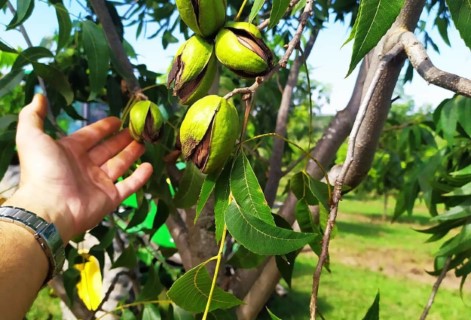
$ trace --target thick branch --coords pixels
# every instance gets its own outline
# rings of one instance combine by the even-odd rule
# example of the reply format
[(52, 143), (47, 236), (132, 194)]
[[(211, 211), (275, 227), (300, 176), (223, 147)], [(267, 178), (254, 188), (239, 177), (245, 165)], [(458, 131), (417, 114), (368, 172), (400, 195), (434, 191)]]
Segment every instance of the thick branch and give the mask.
[[(237, 279), (244, 280), (233, 284), (233, 291), (240, 297), (245, 297), (246, 304), (237, 309), (239, 319), (254, 319), (270, 296), (274, 288), (281, 277), (274, 258), (270, 258), (267, 263), (257, 269), (243, 270), (237, 270)], [(350, 100), (345, 108), (337, 114), (325, 131), (323, 137), (318, 143), (312, 154), (314, 158), (318, 159), (325, 168), (331, 163), (338, 149), (348, 135), (350, 131), (361, 101), (361, 97), (366, 77), (369, 67), (369, 54), (366, 59), (362, 62), (353, 92)], [(297, 199), (291, 192), (278, 213), (291, 224), (294, 222), (294, 209)], [(319, 167), (311, 160), (307, 168), (316, 173)], [(255, 303), (250, 297), (258, 297), (257, 302), (263, 301), (263, 303)], [(316, 178), (322, 178), (321, 170)]]
[(315, 320), (316, 316), (318, 292), (322, 270), (328, 257), (328, 252), (331, 233), (335, 224), (339, 202), (341, 198), (342, 187), (351, 165), (356, 156), (357, 139), (369, 106), (381, 77), (385, 70), (388, 63), (402, 51), (402, 45), (398, 44), (391, 52), (382, 57), (379, 65), (375, 72), (374, 76), (366, 94), (361, 104), (352, 129), (349, 140), (349, 145), (346, 160), (341, 172), (336, 181), (334, 191), (332, 198), (332, 203), (328, 221), (324, 234), (322, 242), (322, 250), (313, 277), (313, 283), (310, 307), (311, 313), (311, 319)]
[(466, 96), (471, 97), (471, 80), (448, 72), (443, 71), (435, 67), (431, 61), (423, 45), (412, 32), (404, 32), (400, 39), (404, 46), (404, 49), (412, 65), (417, 72), (428, 82), (438, 86)]
[(132, 65), (129, 60), (112, 20), (104, 0), (90, 0), (90, 2), (101, 24), (102, 24), (106, 39), (111, 50), (125, 72), (124, 76), (129, 92), (134, 95), (140, 94), (141, 90), (139, 83), (134, 74)]
[[(281, 136), (285, 136), (289, 110), (292, 100), (293, 91), (297, 83), (301, 67), (309, 55), (317, 38), (318, 33), (318, 29), (315, 29), (311, 34), (304, 50), (304, 56), (300, 56), (295, 59), (291, 68), (286, 85), (283, 90), (280, 106), (278, 112), (275, 132)], [(282, 174), (281, 167), (285, 142), (281, 139), (274, 139), (272, 153), (270, 159), (269, 172), (267, 181), (264, 192), (269, 206), (272, 206), (275, 200), (277, 191)]]

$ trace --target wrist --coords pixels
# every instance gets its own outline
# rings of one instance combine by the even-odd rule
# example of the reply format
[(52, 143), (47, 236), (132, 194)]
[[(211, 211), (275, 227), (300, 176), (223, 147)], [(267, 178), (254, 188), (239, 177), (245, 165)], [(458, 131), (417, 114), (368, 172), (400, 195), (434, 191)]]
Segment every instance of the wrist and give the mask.
[(54, 224), (59, 233), (63, 243), (65, 244), (73, 237), (73, 223), (70, 218), (72, 216), (67, 213), (66, 208), (62, 208), (58, 205), (63, 201), (55, 201), (51, 199), (47, 199), (41, 198), (35, 195), (35, 192), (27, 192), (21, 187), (13, 196), (5, 201), (2, 205), (5, 206), (11, 206), (25, 209), (34, 213), (46, 221), (46, 222)]

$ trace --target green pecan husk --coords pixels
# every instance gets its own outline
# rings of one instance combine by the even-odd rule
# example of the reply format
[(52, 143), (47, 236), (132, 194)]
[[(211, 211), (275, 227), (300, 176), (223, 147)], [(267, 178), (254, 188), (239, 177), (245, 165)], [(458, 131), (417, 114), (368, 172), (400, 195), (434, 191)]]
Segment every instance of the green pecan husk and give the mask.
[(189, 109), (180, 127), (180, 140), (182, 154), (186, 160), (191, 161), (204, 173), (208, 174), (220, 171), (232, 152), (239, 134), (239, 120), (237, 111), (235, 107), (232, 103), (221, 97), (216, 95), (209, 95), (195, 102)]
[(213, 82), (217, 72), (217, 60), (214, 53), (214, 46), (198, 35), (194, 35), (185, 42), (178, 50), (173, 60), (170, 71), (168, 75), (167, 86), (170, 87), (173, 85), (173, 95), (179, 97), (179, 104), (188, 105), (193, 103), (207, 94)]
[(217, 58), (222, 64), (237, 74), (243, 77), (251, 77), (262, 76), (268, 73), (273, 67), (273, 55), (271, 51), (263, 41), (261, 33), (255, 25), (245, 22), (229, 22), (217, 33), (215, 44), (215, 50)]

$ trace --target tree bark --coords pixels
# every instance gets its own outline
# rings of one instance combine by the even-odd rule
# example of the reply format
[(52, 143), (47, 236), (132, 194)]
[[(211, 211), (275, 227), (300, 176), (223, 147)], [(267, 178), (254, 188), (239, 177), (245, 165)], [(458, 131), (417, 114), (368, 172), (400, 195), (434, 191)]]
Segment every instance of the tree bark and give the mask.
[[(289, 74), (287, 82), (283, 90), (282, 97), (277, 117), (275, 132), (281, 136), (285, 137), (289, 111), (292, 100), (293, 91), (297, 84), (301, 67), (311, 52), (317, 38), (318, 33), (318, 29), (314, 29), (311, 34), (304, 50), (304, 55), (299, 55), (294, 61)], [(282, 158), (284, 150), (285, 141), (280, 139), (274, 139), (272, 153), (269, 164), (269, 170), (268, 177), (264, 192), (267, 202), (270, 207), (272, 206), (276, 198), (277, 191), (282, 174)]]
[[(269, 298), (281, 277), (276, 265), (274, 257), (268, 259), (266, 263), (256, 269), (244, 270), (244, 269), (236, 271), (236, 276), (231, 288), (238, 297), (244, 297), (244, 304), (237, 309), (238, 319), (243, 320), (254, 319)], [(352, 95), (346, 107), (335, 116), (312, 152), (312, 156), (318, 160), (326, 168), (334, 158), (337, 151), (349, 133), (353, 124), (358, 107), (360, 103), (367, 72), (369, 67), (368, 57), (362, 62)], [(294, 194), (290, 193), (278, 213), (291, 224), (294, 222), (294, 209), (297, 200)], [(316, 178), (320, 179), (322, 176), (322, 171), (318, 170), (318, 166), (312, 161), (308, 166), (312, 172), (320, 172)]]

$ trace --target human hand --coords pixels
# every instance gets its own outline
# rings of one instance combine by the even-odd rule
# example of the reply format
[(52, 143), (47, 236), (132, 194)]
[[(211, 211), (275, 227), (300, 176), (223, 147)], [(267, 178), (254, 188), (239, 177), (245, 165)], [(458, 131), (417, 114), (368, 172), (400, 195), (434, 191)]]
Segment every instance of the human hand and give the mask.
[(43, 128), (47, 102), (44, 96), (36, 95), (31, 103), (20, 112), (16, 139), (20, 161), (21, 176), (19, 190), (4, 205), (17, 206), (33, 212), (56, 225), (65, 244), (74, 236), (96, 226), (105, 215), (113, 211), (124, 199), (144, 185), (152, 173), (152, 165), (143, 162), (127, 179), (114, 183), (144, 152), (144, 146), (133, 140), (127, 129), (118, 132), (121, 123), (118, 118), (110, 117), (101, 120), (57, 141), (45, 134)]

